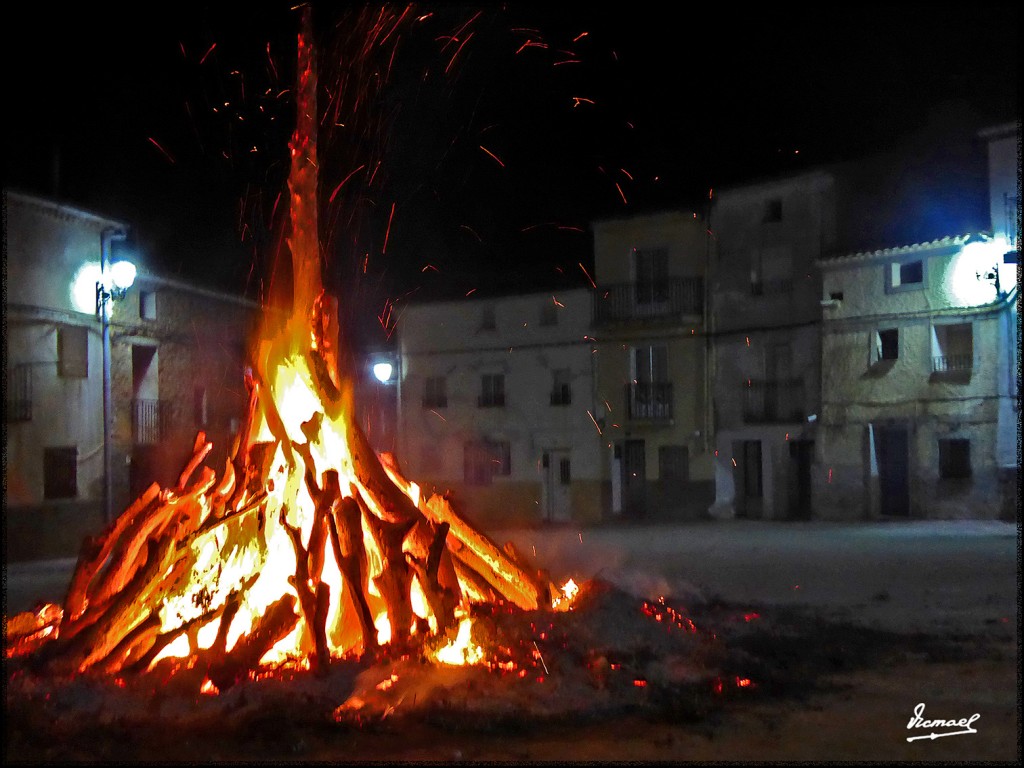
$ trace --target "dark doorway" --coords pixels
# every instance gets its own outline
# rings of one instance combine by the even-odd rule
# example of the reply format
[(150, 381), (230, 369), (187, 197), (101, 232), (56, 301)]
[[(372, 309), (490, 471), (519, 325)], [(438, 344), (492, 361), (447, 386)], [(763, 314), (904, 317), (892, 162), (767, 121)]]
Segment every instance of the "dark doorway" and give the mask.
[(908, 476), (909, 458), (909, 445), (908, 432), (905, 426), (888, 425), (877, 427), (876, 447), (879, 475), (880, 495), (880, 511), (882, 515), (907, 517), (910, 513), (909, 480)]
[(625, 440), (622, 444), (622, 511), (624, 515), (637, 517), (646, 514), (646, 483), (645, 444), (643, 440)]
[(807, 520), (811, 518), (811, 466), (813, 458), (814, 441), (809, 440), (796, 440), (790, 442), (789, 446), (791, 461), (791, 475), (793, 482), (789, 513), (790, 518), (796, 520)]

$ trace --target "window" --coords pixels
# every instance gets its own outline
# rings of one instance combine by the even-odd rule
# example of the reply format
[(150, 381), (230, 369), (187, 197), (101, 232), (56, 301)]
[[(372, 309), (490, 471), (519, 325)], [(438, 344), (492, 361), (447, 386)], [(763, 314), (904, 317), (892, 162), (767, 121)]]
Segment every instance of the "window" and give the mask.
[(139, 296), (139, 314), (141, 319), (150, 320), (155, 320), (157, 315), (156, 312), (156, 293), (152, 291), (140, 291)]
[(550, 400), (551, 406), (565, 406), (571, 404), (571, 373), (569, 369), (561, 369), (553, 371), (553, 385)]
[(565, 485), (571, 483), (571, 466), (569, 458), (561, 458), (559, 464), (559, 479), (561, 484)]
[(58, 375), (67, 378), (88, 378), (88, 332), (85, 326), (60, 326), (57, 330), (57, 353)]
[(641, 305), (665, 302), (669, 300), (670, 284), (668, 274), (668, 253), (667, 248), (633, 249), (635, 284), (635, 295), (636, 303)]
[(872, 363), (887, 360), (894, 360), (898, 359), (899, 346), (899, 334), (898, 329), (884, 329), (875, 332), (873, 348)]
[(762, 220), (763, 223), (770, 223), (781, 222), (782, 218), (782, 202), (781, 198), (776, 198), (765, 201)]
[(14, 364), (8, 371), (7, 387), (5, 393), (5, 423), (30, 421), (32, 417), (32, 375), (31, 366), (27, 364)]
[(886, 279), (886, 291), (892, 291), (911, 290), (924, 288), (924, 263), (921, 259), (912, 261), (894, 262), (889, 264)]
[(959, 323), (932, 326), (932, 372), (940, 374), (962, 372), (970, 372), (973, 368), (973, 332), (971, 323)]
[(464, 447), (464, 464), (465, 482), (474, 485), (490, 485), (493, 476), (510, 476), (510, 443), (506, 441), (467, 442)]
[(965, 479), (971, 477), (970, 444), (969, 439), (942, 439), (938, 440), (939, 448), (939, 473), (941, 479)]
[(61, 499), (76, 498), (78, 494), (77, 483), (77, 447), (55, 447), (53, 448), (44, 448), (43, 463), (44, 499)]
[(446, 380), (445, 376), (432, 376), (425, 379), (423, 399), (423, 408), (440, 408), (447, 407)]
[(504, 374), (485, 374), (481, 376), (481, 393), (478, 402), (478, 407), (503, 407), (505, 403)]
[(543, 326), (552, 326), (557, 325), (558, 319), (557, 307), (553, 300), (550, 302), (545, 302), (542, 306), (541, 310), (540, 323)]
[(496, 314), (494, 306), (483, 307), (481, 318), (480, 330), (496, 330)]

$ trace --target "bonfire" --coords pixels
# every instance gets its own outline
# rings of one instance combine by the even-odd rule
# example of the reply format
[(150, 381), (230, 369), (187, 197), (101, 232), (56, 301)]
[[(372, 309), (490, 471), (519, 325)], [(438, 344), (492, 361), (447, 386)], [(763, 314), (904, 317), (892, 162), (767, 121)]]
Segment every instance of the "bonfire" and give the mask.
[(446, 496), (423, 497), (418, 486), (404, 477), (393, 455), (374, 453), (354, 414), (352, 354), (338, 319), (338, 299), (323, 290), (317, 216), (317, 120), (315, 55), (307, 6), (298, 38), (297, 120), (291, 143), (290, 212), (291, 310), (283, 323), (267, 313), (246, 379), (248, 406), (226, 463), (220, 472), (203, 463), (214, 446), (199, 432), (192, 456), (173, 488), (152, 484), (99, 535), (84, 541), (64, 602), (11, 617), (7, 625), (7, 657), (25, 657), (33, 667), (59, 677), (91, 674), (121, 678), (161, 670), (165, 678), (185, 672), (203, 691), (222, 690), (287, 664), (323, 676), (337, 659), (417, 655), (439, 663), (464, 664), (480, 661), (483, 652), (474, 644), (471, 609), (480, 604), (522, 611), (563, 610), (571, 606), (576, 584), (560, 588), (511, 546), (501, 547), (461, 517)]

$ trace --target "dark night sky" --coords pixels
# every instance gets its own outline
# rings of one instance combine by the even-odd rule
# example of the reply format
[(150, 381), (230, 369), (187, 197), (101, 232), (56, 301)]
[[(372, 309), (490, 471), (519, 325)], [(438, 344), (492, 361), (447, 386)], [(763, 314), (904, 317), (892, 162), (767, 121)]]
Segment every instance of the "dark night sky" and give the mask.
[[(590, 265), (590, 221), (650, 209), (696, 205), (708, 188), (882, 150), (923, 126), (936, 103), (956, 99), (978, 125), (1018, 119), (1020, 13), (1015, 4), (815, 5), (720, 6), (720, 10), (665, 3), (613, 4), (605, 11), (574, 3), (487, 5), (424, 4), (413, 9), (370, 59), (358, 56), (371, 25), (366, 5), (315, 4), (321, 60), (321, 106), (340, 93), (345, 111), (321, 133), (321, 187), (325, 201), (323, 234), (332, 275), (349, 286), (363, 284), (373, 304), (385, 296), (463, 295), (471, 289), (586, 283), (578, 262)], [(293, 83), (298, 13), (282, 3), (183, 3), (165, 4), (5, 5), (5, 185), (57, 197), (132, 223), (142, 261), (162, 272), (257, 295), (267, 276), (277, 227), (271, 214), (287, 173), (287, 144), (294, 119)], [(351, 173), (333, 204), (325, 199)]]

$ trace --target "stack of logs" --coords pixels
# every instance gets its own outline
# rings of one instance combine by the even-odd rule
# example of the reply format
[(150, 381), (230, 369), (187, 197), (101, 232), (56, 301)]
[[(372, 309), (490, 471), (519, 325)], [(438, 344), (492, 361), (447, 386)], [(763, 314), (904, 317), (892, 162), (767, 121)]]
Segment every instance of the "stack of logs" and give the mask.
[[(390, 454), (375, 455), (355, 420), (346, 421), (355, 479), (343, 493), (337, 469), (327, 469), (316, 479), (310, 445), (320, 437), (321, 413), (302, 426), (309, 443), (289, 441), (265, 384), (250, 372), (246, 378), (249, 396), (247, 413), (219, 483), (212, 468), (201, 465), (213, 447), (199, 432), (191, 458), (173, 489), (152, 485), (97, 537), (89, 537), (83, 544), (62, 610), (52, 605), (13, 617), (7, 627), (7, 656), (27, 656), (34, 667), (57, 676), (88, 672), (122, 675), (145, 672), (168, 643), (184, 634), (190, 638), (191, 657), (176, 667), (200, 668), (222, 690), (256, 669), (265, 653), (303, 621), (303, 645), (314, 673), (325, 673), (331, 661), (327, 622), (331, 604), (330, 587), (321, 578), (328, 542), (343, 577), (343, 610), (337, 613), (350, 637), (356, 630), (362, 653), (405, 653), (430, 634), (421, 618), (413, 637), (412, 579), (416, 578), (436, 623), (436, 637), (450, 635), (456, 623), (455, 607), (474, 601), (509, 602), (527, 611), (550, 607), (555, 586), (509, 545), (503, 549), (457, 515), (446, 497), (435, 495), (416, 505), (404, 490), (409, 487)], [(179, 593), (197, 562), (192, 542), (219, 526), (228, 526), (236, 541), (256, 540), (265, 549), (267, 514), (275, 514), (290, 537), (297, 564), (288, 589), (229, 650), (226, 646), (231, 622), (259, 573), (252, 573), (220, 604), (170, 630), (164, 630), (159, 612), (165, 597)], [(286, 459), (294, 470), (300, 457), (304, 467), (304, 481), (316, 508), (311, 531), (305, 544), (300, 530), (288, 523), (288, 508), (270, 509), (266, 484), (271, 460), (282, 441)], [(373, 582), (385, 605), (393, 636), (387, 648), (380, 648), (368, 599), (369, 571), (362, 526), (372, 537), (383, 566)], [(250, 443), (254, 417), (260, 404), (277, 443)], [(206, 650), (196, 647), (198, 629), (219, 619), (216, 641)], [(327, 366), (315, 349), (305, 352), (312, 370), (325, 374)], [(318, 376), (321, 386), (332, 389), (326, 376)]]

